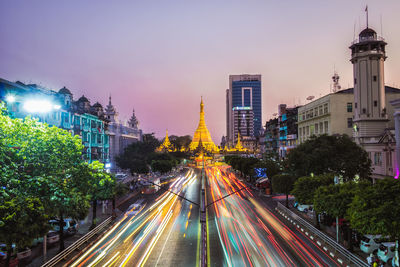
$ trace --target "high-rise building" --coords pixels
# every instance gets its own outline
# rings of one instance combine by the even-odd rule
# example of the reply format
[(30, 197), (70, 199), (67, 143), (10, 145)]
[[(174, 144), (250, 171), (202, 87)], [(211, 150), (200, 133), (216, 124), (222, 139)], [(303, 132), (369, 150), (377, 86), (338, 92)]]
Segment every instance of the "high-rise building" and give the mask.
[[(229, 88), (226, 92), (227, 118), (226, 117), (227, 131), (227, 141), (231, 146), (237, 143), (237, 132), (235, 132), (235, 125), (239, 125), (238, 119), (242, 120), (241, 116), (235, 116), (235, 110), (247, 110), (248, 114), (251, 111), (253, 118), (253, 129), (249, 133), (249, 137), (255, 137), (259, 136), (262, 130), (262, 123), (261, 86), (261, 75), (257, 74), (258, 75), (241, 74), (243, 75), (229, 75)], [(242, 135), (244, 138), (246, 135)]]

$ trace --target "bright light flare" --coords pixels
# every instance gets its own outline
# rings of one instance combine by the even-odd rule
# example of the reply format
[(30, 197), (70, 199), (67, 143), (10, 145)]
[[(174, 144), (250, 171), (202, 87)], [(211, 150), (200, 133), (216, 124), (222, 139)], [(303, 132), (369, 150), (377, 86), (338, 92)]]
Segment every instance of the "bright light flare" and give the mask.
[(53, 107), (52, 103), (46, 100), (28, 100), (24, 103), (23, 108), (30, 113), (45, 113), (50, 112), (53, 108)]
[(7, 95), (6, 100), (8, 103), (12, 103), (15, 102), (16, 98), (15, 100), (15, 96), (11, 95)]

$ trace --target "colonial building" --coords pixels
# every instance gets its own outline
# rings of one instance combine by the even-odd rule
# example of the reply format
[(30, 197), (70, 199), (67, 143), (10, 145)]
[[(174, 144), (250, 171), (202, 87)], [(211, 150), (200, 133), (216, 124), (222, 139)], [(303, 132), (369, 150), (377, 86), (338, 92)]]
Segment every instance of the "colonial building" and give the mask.
[(109, 137), (110, 151), (110, 155), (111, 171), (116, 172), (118, 169), (116, 163), (116, 157), (124, 152), (125, 148), (134, 142), (142, 141), (142, 131), (138, 127), (139, 123), (133, 110), (131, 118), (127, 124), (122, 123), (118, 118), (118, 113), (115, 108), (112, 104), (110, 95), (109, 101), (104, 114), (107, 120), (109, 121), (107, 133)]

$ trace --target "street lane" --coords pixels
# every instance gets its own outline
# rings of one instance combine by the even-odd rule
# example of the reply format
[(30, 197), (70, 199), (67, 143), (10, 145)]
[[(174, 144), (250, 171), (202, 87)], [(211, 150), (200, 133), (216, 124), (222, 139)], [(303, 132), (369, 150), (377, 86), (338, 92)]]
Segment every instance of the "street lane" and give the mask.
[(242, 188), (244, 189), (222, 200), (216, 202), (208, 209), (209, 247), (208, 259), (211, 266), (337, 266), (338, 264), (318, 247), (310, 242), (306, 242), (304, 237), (297, 230), (293, 230), (287, 226), (256, 197), (233, 173), (227, 171), (227, 167), (215, 167), (206, 169), (208, 181), (207, 202), (211, 203)]
[[(130, 214), (125, 214), (121, 220), (114, 225), (112, 229), (74, 262), (70, 266), (125, 266), (152, 265), (164, 263), (164, 258), (155, 256), (169, 251), (169, 245), (171, 237), (170, 233), (177, 232), (196, 240), (197, 247), (197, 237), (192, 233), (197, 231), (198, 225), (198, 207), (187, 202), (183, 200), (176, 195), (169, 192), (165, 192), (159, 196), (156, 200), (147, 202), (136, 215)], [(170, 185), (170, 189), (177, 194), (185, 195), (187, 192), (190, 197), (195, 198), (199, 185), (196, 174), (193, 170), (189, 170), (186, 175), (177, 177), (174, 182)], [(181, 259), (195, 262), (196, 252), (199, 250), (194, 246), (190, 251), (194, 252)], [(159, 253), (152, 253), (155, 251), (159, 251)]]

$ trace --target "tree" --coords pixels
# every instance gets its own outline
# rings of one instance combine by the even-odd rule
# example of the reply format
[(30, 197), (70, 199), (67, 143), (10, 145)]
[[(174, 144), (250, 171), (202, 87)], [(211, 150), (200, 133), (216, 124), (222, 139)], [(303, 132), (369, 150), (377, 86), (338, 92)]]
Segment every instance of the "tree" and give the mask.
[(15, 243), (18, 248), (22, 249), (31, 245), (33, 238), (44, 235), (48, 230), (48, 217), (44, 212), (44, 208), (41, 202), (38, 198), (32, 198), (28, 196), (23, 196), (21, 195), (6, 199), (1, 197), (0, 204), (0, 241), (5, 243), (7, 253), (6, 266), (9, 266), (9, 262), (13, 251), (12, 244)]
[(298, 177), (310, 175), (312, 173), (316, 175), (327, 173), (333, 173), (344, 178), (344, 181), (352, 181), (357, 174), (362, 179), (368, 179), (371, 173), (371, 162), (366, 151), (355, 143), (346, 135), (336, 135), (332, 136), (322, 135), (317, 137), (315, 136), (290, 151), (288, 155), (286, 163), (291, 173)]
[(41, 123), (28, 117), (24, 119), (12, 119), (0, 113), (0, 141), (1, 161), (7, 162), (8, 167), (0, 169), (0, 180), (2, 184), (2, 195), (16, 196), (22, 194), (29, 199), (39, 199), (43, 206), (45, 215), (60, 219), (60, 251), (64, 248), (63, 242), (62, 221), (64, 216), (69, 216), (75, 218), (83, 218), (88, 210), (88, 196), (81, 190), (80, 185), (85, 183), (86, 177), (76, 175), (75, 169), (82, 163), (81, 154), (83, 148), (79, 136), (73, 136), (67, 131)]
[(91, 164), (85, 165), (80, 169), (80, 173), (85, 175), (89, 178), (87, 185), (88, 190), (88, 194), (92, 203), (92, 223), (91, 228), (94, 228), (96, 226), (97, 210), (97, 200), (110, 200), (114, 198), (115, 191), (116, 181), (114, 176), (106, 172), (104, 168), (104, 164), (94, 160)]
[(324, 175), (312, 176), (306, 176), (298, 178), (294, 184), (293, 190), (291, 192), (295, 197), (298, 202), (304, 204), (312, 204), (314, 201), (314, 193), (319, 187), (328, 185), (333, 184), (334, 178), (332, 174), (322, 174)]
[(278, 174), (272, 177), (272, 187), (275, 192), (282, 193), (286, 195), (286, 207), (290, 206), (289, 205), (288, 198), (289, 193), (292, 191), (295, 180), (296, 179), (292, 176), (287, 174)]
[(358, 229), (356, 230), (363, 234), (380, 234), (384, 236), (389, 236), (391, 240), (395, 240), (398, 242), (400, 235), (400, 184), (398, 180), (391, 178), (387, 178), (382, 180), (378, 180), (376, 184), (363, 188), (363, 190), (357, 190), (348, 210), (347, 211), (347, 216), (353, 229)]

